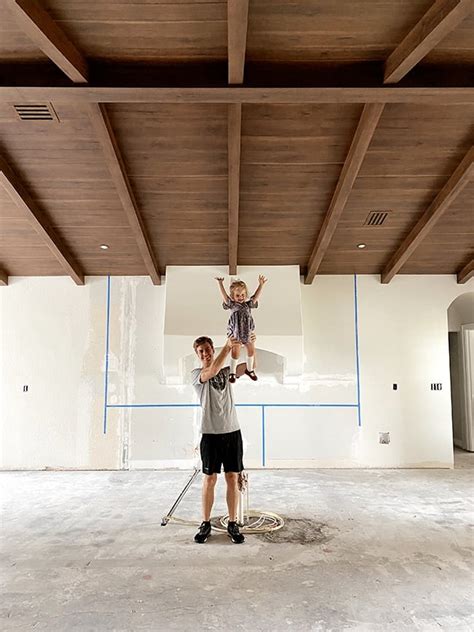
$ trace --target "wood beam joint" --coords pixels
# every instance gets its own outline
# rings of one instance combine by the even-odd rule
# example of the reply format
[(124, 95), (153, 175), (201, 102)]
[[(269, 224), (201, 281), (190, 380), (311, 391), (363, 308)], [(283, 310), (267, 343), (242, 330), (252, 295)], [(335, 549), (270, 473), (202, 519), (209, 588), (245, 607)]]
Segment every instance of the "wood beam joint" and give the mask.
[(462, 284), (474, 277), (474, 259), (472, 259), (457, 273), (457, 283)]
[(228, 84), (243, 84), (244, 72), (248, 23), (249, 0), (228, 0), (227, 6), (228, 22)]
[(50, 16), (45, 9), (34, 0), (7, 0), (14, 14), (19, 25), (25, 33), (42, 51), (53, 62), (75, 83), (88, 83), (88, 66), (87, 61), (67, 36)]
[(399, 81), (424, 57), (444, 38), (452, 31), (468, 16), (472, 9), (472, 0), (437, 0), (385, 61), (384, 83), (395, 83)]

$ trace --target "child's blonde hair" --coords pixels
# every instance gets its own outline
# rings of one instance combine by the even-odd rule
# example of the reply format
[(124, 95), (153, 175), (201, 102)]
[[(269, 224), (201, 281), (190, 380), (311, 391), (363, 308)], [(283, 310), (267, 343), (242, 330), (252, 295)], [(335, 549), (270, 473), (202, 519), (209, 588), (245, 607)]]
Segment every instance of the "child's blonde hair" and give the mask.
[(246, 283), (238, 279), (231, 281), (230, 288), (230, 294), (232, 298), (236, 289), (240, 289), (245, 290), (245, 291), (248, 297), (248, 289)]

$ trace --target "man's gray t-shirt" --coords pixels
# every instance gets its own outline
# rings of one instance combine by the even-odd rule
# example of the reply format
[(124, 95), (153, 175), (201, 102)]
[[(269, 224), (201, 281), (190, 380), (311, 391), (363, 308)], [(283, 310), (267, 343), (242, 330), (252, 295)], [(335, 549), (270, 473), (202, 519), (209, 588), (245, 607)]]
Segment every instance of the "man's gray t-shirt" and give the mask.
[(202, 434), (222, 434), (236, 431), (240, 429), (234, 404), (232, 391), (229, 381), (230, 367), (225, 367), (220, 370), (218, 374), (209, 380), (203, 383), (200, 382), (201, 368), (192, 370), (192, 383), (199, 398), (202, 407), (201, 430)]

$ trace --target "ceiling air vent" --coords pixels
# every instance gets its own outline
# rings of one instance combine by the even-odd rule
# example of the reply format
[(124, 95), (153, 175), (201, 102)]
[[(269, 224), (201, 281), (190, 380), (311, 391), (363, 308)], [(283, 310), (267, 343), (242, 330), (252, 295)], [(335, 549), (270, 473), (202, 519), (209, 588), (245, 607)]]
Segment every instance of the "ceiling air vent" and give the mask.
[(58, 121), (58, 118), (51, 103), (45, 103), (43, 104), (19, 104), (13, 106), (20, 119), (24, 121)]
[(370, 226), (379, 226), (383, 225), (387, 218), (390, 211), (372, 211), (368, 216), (364, 224)]

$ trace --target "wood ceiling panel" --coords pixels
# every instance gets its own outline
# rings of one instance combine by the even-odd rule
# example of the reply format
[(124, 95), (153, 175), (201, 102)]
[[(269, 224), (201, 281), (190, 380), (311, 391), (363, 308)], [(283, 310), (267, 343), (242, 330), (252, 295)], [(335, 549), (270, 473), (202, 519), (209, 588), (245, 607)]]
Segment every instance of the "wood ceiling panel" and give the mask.
[[(4, 216), (2, 211), (0, 218), (0, 250), (2, 261), (2, 266), (8, 271), (9, 275), (23, 276), (34, 275), (66, 275), (64, 269), (57, 260), (38, 234), (33, 229), (28, 221), (17, 213), (16, 217)], [(0, 213), (3, 206), (3, 200), (0, 200)]]
[(143, 216), (150, 218), (150, 220), (162, 217), (172, 221), (173, 217), (191, 221), (197, 221), (198, 215), (212, 217), (221, 214), (227, 214), (227, 207), (223, 201), (221, 193), (212, 195), (204, 193), (200, 194), (181, 194), (173, 193), (169, 194), (155, 193), (146, 195), (140, 194), (136, 198), (140, 201)]
[(239, 264), (250, 264), (264, 251), (268, 265), (306, 264), (329, 204), (360, 116), (361, 106), (348, 105), (338, 106), (314, 106), (248, 105), (244, 107), (243, 126), (239, 237)]
[(305, 267), (311, 248), (311, 244), (307, 251), (296, 245), (290, 246), (277, 244), (258, 247), (253, 243), (243, 243), (239, 243), (239, 265), (256, 265), (260, 264), (273, 265), (298, 265), (303, 269)]
[(228, 260), (227, 244), (223, 245), (205, 247), (201, 246), (190, 246), (178, 248), (174, 245), (170, 246), (164, 243), (159, 254), (167, 261), (167, 265), (226, 265)]
[[(253, 163), (246, 163), (242, 165), (241, 174), (241, 194), (252, 193), (256, 194), (265, 192), (274, 193), (282, 192), (286, 194), (289, 188), (300, 194), (321, 192), (321, 187), (324, 187), (328, 179), (338, 178), (341, 168), (341, 162), (316, 164), (307, 163), (303, 164)], [(277, 182), (279, 187), (274, 187)]]
[(431, 269), (439, 264), (440, 273), (454, 274), (462, 267), (466, 260), (474, 254), (474, 182), (470, 182), (465, 188), (449, 207), (449, 208), (437, 222), (413, 254), (404, 265), (400, 272), (402, 274), (419, 274), (421, 269)]
[(114, 105), (109, 107), (109, 115), (123, 155), (130, 181), (154, 246), (159, 253), (161, 266), (177, 264), (183, 255), (190, 264), (201, 265), (204, 251), (218, 250), (217, 261), (225, 264), (227, 252), (227, 107), (223, 105), (177, 105), (160, 106)]
[[(361, 272), (361, 263), (375, 263), (375, 259), (366, 258), (377, 252), (381, 266), (386, 265), (389, 255), (394, 252), (445, 184), (472, 143), (474, 109), (469, 106), (442, 107), (434, 106), (421, 108), (415, 105), (392, 105), (386, 106), (326, 256), (321, 271), (326, 274), (330, 269), (341, 270), (341, 256), (344, 257), (344, 273)], [(467, 215), (461, 218), (454, 214), (450, 214), (451, 222), (446, 220), (446, 244), (456, 244), (456, 231), (466, 234), (466, 227), (474, 223)], [(391, 211), (383, 226), (368, 227), (364, 225), (370, 211)], [(441, 262), (444, 258), (444, 250), (431, 247), (418, 268), (418, 274), (425, 263), (429, 267), (437, 258)], [(462, 256), (466, 257), (466, 243), (470, 237), (462, 237), (458, 242), (457, 247)], [(367, 243), (367, 249), (357, 249), (357, 243)], [(469, 199), (468, 192), (463, 198), (465, 206)], [(448, 267), (454, 265), (451, 257)], [(406, 273), (404, 265), (400, 273)]]
[(70, 37), (89, 59), (104, 60), (139, 61), (153, 60), (158, 61), (205, 59), (227, 59), (227, 3), (218, 1), (210, 2), (160, 2), (120, 3), (107, 0), (72, 1), (58, 0), (47, 0), (44, 4), (50, 15)]
[(298, 138), (334, 136), (345, 136), (353, 132), (354, 126), (358, 121), (362, 108), (350, 104), (326, 105), (314, 105), (308, 104), (300, 105), (256, 104), (244, 106), (245, 122), (245, 133), (250, 136), (265, 136)]
[(187, 211), (186, 216), (182, 216), (174, 210), (170, 211), (167, 205), (167, 210), (159, 212), (144, 214), (155, 232), (159, 235), (162, 230), (166, 232), (170, 230), (171, 225), (174, 232), (178, 232), (182, 230), (187, 230), (194, 229), (210, 231), (227, 229), (226, 210), (225, 208), (218, 211), (201, 211), (200, 209), (191, 213)]
[[(3, 148), (33, 199), (45, 213), (51, 225), (65, 242), (83, 270), (85, 274), (105, 274), (121, 270), (122, 274), (147, 274), (105, 163), (104, 158), (86, 115), (81, 109), (70, 105), (61, 105), (56, 108), (60, 122), (25, 122), (17, 120), (12, 124), (5, 112), (0, 120), (0, 137)], [(3, 214), (7, 213), (9, 217), (16, 212), (10, 204), (3, 205), (0, 198)], [(101, 251), (99, 247), (103, 243), (109, 244), (109, 250)], [(10, 270), (10, 253), (5, 258), (5, 265)], [(37, 256), (32, 249), (31, 258)]]
[(412, 261), (410, 260), (405, 264), (398, 274), (456, 274), (463, 266), (466, 260), (466, 254), (462, 252), (459, 248), (453, 247), (452, 249), (444, 248), (442, 259), (439, 259), (439, 245), (427, 246), (421, 245), (417, 254), (417, 259)]
[(221, 176), (215, 177), (203, 177), (195, 176), (187, 177), (183, 176), (171, 176), (155, 177), (147, 176), (143, 177), (139, 176), (130, 177), (130, 180), (135, 190), (140, 192), (141, 199), (146, 199), (150, 197), (148, 194), (159, 194), (163, 195), (168, 194), (191, 194), (196, 193), (211, 194), (225, 194), (227, 189), (227, 179)]
[(312, 61), (318, 62), (343, 61), (384, 60), (430, 7), (432, 0), (399, 0), (395, 1), (351, 0), (302, 0), (298, 2), (284, 2), (272, 0), (250, 0), (249, 25), (247, 43), (247, 60)]

